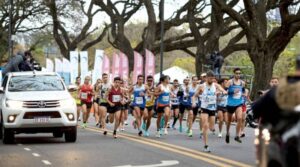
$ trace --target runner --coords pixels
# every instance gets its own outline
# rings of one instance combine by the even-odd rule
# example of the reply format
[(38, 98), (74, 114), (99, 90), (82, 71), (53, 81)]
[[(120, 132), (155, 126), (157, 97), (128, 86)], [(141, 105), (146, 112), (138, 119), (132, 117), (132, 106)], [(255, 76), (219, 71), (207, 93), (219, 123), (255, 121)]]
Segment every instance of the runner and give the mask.
[(79, 95), (81, 102), (82, 109), (83, 113), (83, 121), (82, 128), (86, 128), (87, 127), (87, 123), (89, 116), (92, 105), (92, 99), (94, 94), (93, 91), (93, 87), (90, 83), (91, 77), (87, 76), (86, 75), (84, 82), (84, 84), (80, 86), (79, 91)]
[(232, 120), (232, 116), (234, 112), (237, 120), (236, 131), (236, 137), (233, 139), (239, 143), (243, 143), (242, 142), (239, 136), (240, 131), (242, 124), (242, 113), (243, 97), (243, 93), (245, 93), (245, 82), (240, 79), (241, 74), (241, 70), (239, 68), (235, 68), (233, 72), (234, 72), (234, 78), (228, 81), (226, 87), (228, 87), (228, 97), (227, 112), (227, 116), (228, 122), (227, 120), (226, 139), (225, 138), (226, 143), (229, 143), (230, 141), (230, 133), (229, 133)]
[(107, 101), (107, 92), (111, 87), (111, 83), (109, 83), (108, 78), (108, 74), (104, 73), (102, 75), (102, 79), (103, 83), (102, 83), (99, 91), (100, 91), (99, 109), (99, 115), (100, 125), (99, 127), (105, 130), (106, 128), (106, 124), (105, 120), (107, 113), (107, 109), (109, 106), (108, 102)]
[[(223, 123), (226, 122), (227, 122), (227, 110), (226, 105), (227, 107), (227, 101), (228, 95), (224, 94), (218, 94), (217, 101), (217, 112), (218, 116), (219, 132), (218, 137), (221, 138), (222, 138), (223, 134), (222, 135)], [(228, 79), (221, 79), (220, 78), (219, 83), (222, 87), (222, 88), (226, 90), (226, 88), (225, 87), (228, 81)]]
[(193, 112), (193, 119), (192, 123), (194, 122), (196, 118), (199, 111), (198, 99), (196, 99), (196, 102), (197, 106), (195, 107), (192, 107), (192, 103), (192, 98), (196, 91), (196, 89), (197, 91), (199, 87), (198, 82), (198, 78), (197, 76), (193, 76), (192, 79), (192, 85), (190, 85), (189, 94), (190, 100), (189, 98), (190, 104), (190, 105), (192, 108)]
[(215, 115), (217, 108), (217, 94), (219, 93), (226, 94), (227, 92), (219, 85), (215, 83), (213, 83), (214, 73), (210, 70), (207, 74), (207, 82), (202, 85), (199, 88), (193, 96), (192, 99), (192, 103), (193, 107), (197, 107), (197, 101), (196, 99), (198, 98), (199, 94), (202, 94), (201, 108), (202, 109), (201, 118), (203, 129), (204, 151), (206, 152), (210, 152), (210, 149), (208, 145), (208, 136), (209, 120), (215, 119)]
[[(138, 133), (139, 136), (142, 136), (143, 133), (141, 129), (142, 118), (143, 116), (146, 103), (145, 97), (146, 95), (146, 91), (147, 93), (149, 89), (147, 85), (143, 84), (144, 83), (144, 79), (143, 75), (138, 75), (137, 80), (137, 84), (132, 87), (131, 88), (129, 92), (134, 95), (134, 97), (132, 105), (134, 107), (133, 114), (135, 118), (134, 123), (136, 125), (139, 132)], [(134, 126), (135, 128), (135, 125)]]
[[(76, 84), (76, 91), (74, 92), (74, 96), (73, 96), (76, 102), (77, 106), (77, 120), (80, 121), (81, 121), (80, 114), (82, 112), (80, 112), (82, 109), (81, 105), (81, 101), (79, 97), (78, 97), (80, 85), (81, 85), (81, 79), (80, 77), (76, 77), (75, 86)], [(75, 95), (76, 92), (76, 97)]]
[(172, 93), (176, 96), (172, 98), (171, 99), (171, 110), (173, 111), (173, 115), (174, 121), (173, 119), (172, 129), (176, 130), (175, 125), (178, 119), (179, 115), (179, 106), (180, 102), (178, 96), (177, 96), (180, 89), (179, 86), (178, 80), (176, 78), (173, 82), (173, 86), (171, 88)]
[(121, 87), (122, 93), (123, 91), (124, 100), (125, 104), (123, 106), (122, 104), (121, 113), (121, 120), (120, 127), (121, 131), (124, 131), (125, 130), (124, 125), (126, 125), (126, 122), (128, 118), (128, 111), (129, 107), (130, 99), (129, 89), (124, 80), (122, 80), (120, 85)]
[[(185, 110), (190, 110), (192, 109), (188, 107), (189, 105), (189, 80), (187, 77), (185, 80), (184, 78), (183, 84), (181, 88), (182, 91), (179, 92), (181, 92), (180, 95), (180, 104), (179, 109), (180, 113), (179, 120), (180, 125), (179, 128), (179, 132), (183, 132), (182, 122), (183, 120)], [(191, 114), (188, 115), (188, 120), (189, 120), (189, 117), (192, 122), (192, 120), (192, 112), (191, 110)], [(187, 121), (188, 124), (189, 121), (188, 121)]]
[(239, 136), (242, 138), (245, 137), (245, 133), (244, 130), (246, 125), (247, 105), (248, 103), (252, 103), (251, 102), (249, 95), (249, 90), (247, 89), (245, 89), (245, 94), (243, 95), (243, 99), (242, 112), (243, 110), (242, 116), (241, 131)]
[[(154, 104), (155, 100), (154, 91), (154, 83), (153, 76), (147, 76), (147, 83), (146, 83), (149, 88), (149, 91), (151, 92), (147, 92), (146, 97), (146, 106), (145, 110), (144, 115), (143, 129), (145, 130), (145, 135), (146, 137), (150, 136), (149, 131), (148, 131), (151, 124), (151, 120), (153, 115)], [(145, 129), (144, 127), (145, 125)]]
[(96, 83), (94, 84), (93, 89), (94, 93), (93, 102), (94, 115), (96, 124), (96, 126), (99, 126), (100, 125), (99, 112), (99, 107), (98, 103), (99, 105), (100, 95), (101, 95), (99, 89), (100, 91), (101, 85), (101, 81), (102, 83), (101, 79), (98, 79)]
[(171, 87), (169, 84), (170, 80), (169, 76), (163, 76), (161, 79), (162, 82), (158, 86), (155, 91), (155, 95), (158, 96), (157, 101), (157, 124), (157, 128), (156, 137), (161, 137), (160, 127), (161, 119), (164, 113), (164, 134), (167, 135), (168, 133), (167, 128), (167, 124), (169, 119), (170, 107), (170, 98), (172, 94), (171, 91)]
[[(116, 140), (117, 136), (117, 130), (119, 126), (120, 122), (121, 108), (125, 103), (123, 96), (123, 93), (120, 86), (121, 81), (120, 77), (115, 77), (113, 86), (107, 91), (107, 99), (106, 99), (109, 105), (108, 110), (109, 116), (108, 116), (110, 124), (111, 123), (115, 123), (114, 127), (113, 136)], [(106, 129), (103, 134), (106, 135), (107, 133)]]

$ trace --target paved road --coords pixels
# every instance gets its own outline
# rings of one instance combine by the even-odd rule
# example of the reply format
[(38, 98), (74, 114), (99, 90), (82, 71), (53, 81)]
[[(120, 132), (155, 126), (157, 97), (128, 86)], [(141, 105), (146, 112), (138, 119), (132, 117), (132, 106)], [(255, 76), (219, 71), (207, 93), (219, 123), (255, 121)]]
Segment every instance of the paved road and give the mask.
[[(163, 137), (158, 139), (154, 137), (154, 133), (148, 138), (137, 136), (137, 130), (135, 130), (129, 125), (126, 127), (125, 132), (119, 133), (119, 139), (113, 139), (111, 135), (104, 136), (98, 128), (96, 128), (93, 121), (91, 117), (89, 127), (85, 129), (78, 128), (78, 139), (76, 143), (65, 143), (62, 138), (53, 138), (50, 134), (20, 135), (16, 135), (16, 144), (10, 145), (6, 145), (0, 144), (0, 166), (6, 167), (15, 166), (28, 166), (32, 167), (49, 166), (65, 166), (80, 167), (84, 166), (89, 167), (99, 166), (103, 167), (118, 166), (142, 166), (146, 165), (151, 166), (167, 164), (174, 166), (206, 167), (215, 166), (255, 166), (255, 152), (253, 144), (254, 136), (254, 129), (246, 129), (246, 137), (241, 144), (235, 142), (232, 136), (230, 144), (226, 144), (223, 138), (219, 138), (215, 135), (209, 134), (210, 146), (213, 152), (209, 154), (202, 152), (203, 142), (199, 137), (199, 133), (197, 129), (198, 126), (195, 122), (194, 129), (194, 136), (190, 138), (184, 134), (180, 134), (177, 130), (169, 130), (169, 135)], [(153, 118), (153, 124), (150, 131), (155, 132), (154, 120)], [(232, 128), (232, 134), (234, 134), (235, 125)], [(111, 124), (108, 129), (112, 129)]]

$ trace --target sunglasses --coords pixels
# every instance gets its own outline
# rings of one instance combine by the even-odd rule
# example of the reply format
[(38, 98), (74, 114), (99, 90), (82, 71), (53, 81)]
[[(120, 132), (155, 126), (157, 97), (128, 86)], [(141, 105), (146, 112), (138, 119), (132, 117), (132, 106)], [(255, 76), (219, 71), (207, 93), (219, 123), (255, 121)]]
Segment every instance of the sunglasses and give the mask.
[(153, 82), (153, 80), (147, 80), (147, 82)]
[(237, 75), (241, 75), (241, 73), (234, 73)]

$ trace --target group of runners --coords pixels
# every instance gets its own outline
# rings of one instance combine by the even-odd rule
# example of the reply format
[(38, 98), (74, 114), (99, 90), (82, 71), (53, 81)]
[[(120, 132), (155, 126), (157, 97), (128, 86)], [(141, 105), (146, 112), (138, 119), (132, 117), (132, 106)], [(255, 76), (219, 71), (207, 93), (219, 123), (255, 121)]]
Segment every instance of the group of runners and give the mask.
[[(144, 136), (148, 137), (152, 118), (154, 113), (157, 115), (155, 136), (159, 138), (163, 135), (167, 135), (169, 126), (176, 130), (176, 124), (179, 119), (179, 132), (186, 132), (187, 136), (192, 137), (193, 133), (192, 127), (198, 117), (199, 120), (200, 137), (204, 139), (204, 152), (210, 152), (208, 140), (208, 135), (209, 131), (215, 134), (215, 126), (216, 114), (218, 119), (219, 131), (218, 137), (222, 138), (223, 134), (223, 124), (226, 123), (225, 139), (226, 143), (230, 143), (230, 128), (233, 121), (237, 122), (234, 140), (239, 143), (242, 142), (241, 138), (246, 136), (244, 132), (246, 111), (246, 102), (250, 101), (246, 87), (246, 83), (241, 79), (241, 69), (238, 68), (234, 69), (234, 77), (230, 79), (223, 78), (218, 81), (211, 70), (199, 78), (195, 76), (184, 79), (182, 86), (176, 78), (171, 84), (169, 76), (161, 76), (159, 83), (155, 85), (153, 76), (146, 76), (139, 75), (135, 84), (127, 83), (119, 77), (114, 78), (112, 83), (110, 83), (108, 74), (103, 74), (101, 79), (98, 79), (94, 85), (90, 84), (91, 79), (89, 76), (85, 77), (83, 84), (80, 84), (80, 78), (76, 78), (77, 91), (74, 96), (78, 106), (78, 120), (82, 110), (83, 114), (82, 127), (86, 128), (91, 109), (93, 107), (97, 126), (103, 130), (103, 134), (107, 136), (107, 130), (106, 125), (114, 122), (113, 137), (117, 139), (117, 133), (119, 130), (123, 131), (126, 124), (129, 110), (135, 118), (132, 124), (137, 131), (139, 136)], [(187, 129), (184, 129), (183, 120), (186, 112), (187, 113), (186, 124)], [(171, 118), (173, 118), (173, 122), (169, 123)]]

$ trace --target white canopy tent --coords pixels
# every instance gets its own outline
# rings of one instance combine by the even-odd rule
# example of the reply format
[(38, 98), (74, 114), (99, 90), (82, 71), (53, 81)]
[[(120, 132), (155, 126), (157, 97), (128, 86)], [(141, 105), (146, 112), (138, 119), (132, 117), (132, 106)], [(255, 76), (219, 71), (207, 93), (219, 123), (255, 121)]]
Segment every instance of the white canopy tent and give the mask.
[[(182, 84), (184, 79), (191, 76), (191, 74), (187, 71), (177, 66), (173, 66), (173, 67), (167, 69), (163, 71), (163, 75), (167, 75), (171, 78), (171, 82), (173, 82), (174, 79), (177, 79), (178, 80), (180, 84)], [(159, 82), (160, 74), (161, 73), (156, 73), (154, 77), (155, 83), (158, 83)]]

